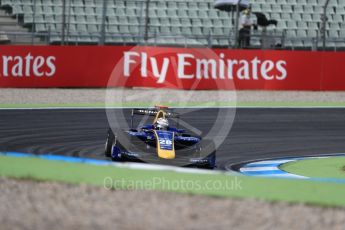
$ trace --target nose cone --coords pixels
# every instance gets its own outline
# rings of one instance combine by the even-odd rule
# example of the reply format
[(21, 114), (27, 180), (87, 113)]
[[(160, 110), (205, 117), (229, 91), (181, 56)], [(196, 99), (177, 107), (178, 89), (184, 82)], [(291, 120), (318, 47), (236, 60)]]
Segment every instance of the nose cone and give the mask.
[(157, 142), (157, 154), (159, 158), (166, 159), (173, 159), (175, 158), (174, 139), (174, 133), (172, 132), (166, 131), (162, 131), (156, 130), (155, 133), (156, 138)]
[(157, 148), (159, 158), (166, 159), (174, 159), (175, 157), (175, 152), (172, 150), (162, 150)]

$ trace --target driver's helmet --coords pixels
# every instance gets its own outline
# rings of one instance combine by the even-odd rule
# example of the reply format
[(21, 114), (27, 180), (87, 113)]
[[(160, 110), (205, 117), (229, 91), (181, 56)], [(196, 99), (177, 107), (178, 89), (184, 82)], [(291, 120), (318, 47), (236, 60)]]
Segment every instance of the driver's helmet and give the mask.
[(158, 130), (167, 130), (169, 125), (169, 123), (167, 119), (163, 118), (158, 118), (155, 124), (155, 128)]

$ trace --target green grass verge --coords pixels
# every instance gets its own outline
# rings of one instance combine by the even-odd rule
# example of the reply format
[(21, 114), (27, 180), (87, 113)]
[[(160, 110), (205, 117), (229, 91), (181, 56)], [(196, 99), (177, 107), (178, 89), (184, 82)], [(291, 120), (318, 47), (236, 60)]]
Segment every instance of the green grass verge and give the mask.
[[(345, 107), (345, 102), (336, 102), (332, 103), (328, 102), (236, 102), (216, 102), (212, 103), (208, 102), (199, 102), (191, 103), (193, 102), (183, 103), (173, 103), (169, 102), (165, 103), (160, 103), (167, 106), (176, 107), (209, 107), (226, 106), (249, 107), (310, 107)], [(106, 107), (104, 103), (93, 103), (65, 104), (61, 103), (59, 104), (0, 104), (0, 108), (52, 108), (50, 107), (59, 108), (104, 108)], [(116, 103), (107, 105), (107, 107), (150, 107), (155, 106), (151, 103), (143, 102), (128, 102), (124, 103)]]
[(328, 178), (345, 179), (345, 173), (344, 169), (345, 163), (345, 157), (330, 157), (332, 158), (318, 159), (309, 159), (292, 162), (282, 165), (280, 168), (287, 172), (299, 175), (316, 178)]
[(258, 178), (239, 176), (231, 176), (224, 174), (202, 174), (180, 173), (170, 171), (140, 170), (109, 166), (97, 166), (82, 164), (76, 164), (54, 161), (43, 160), (38, 158), (20, 158), (0, 156), (0, 175), (6, 177), (37, 180), (42, 181), (55, 181), (79, 184), (81, 183), (99, 186), (103, 186), (105, 178), (109, 177), (113, 180), (106, 179), (107, 186), (112, 185), (114, 189), (139, 189), (164, 191), (225, 197), (248, 198), (254, 198), (272, 201), (281, 201), (314, 204), (325, 206), (345, 206), (345, 185), (339, 184), (314, 182), (310, 181), (279, 179)]

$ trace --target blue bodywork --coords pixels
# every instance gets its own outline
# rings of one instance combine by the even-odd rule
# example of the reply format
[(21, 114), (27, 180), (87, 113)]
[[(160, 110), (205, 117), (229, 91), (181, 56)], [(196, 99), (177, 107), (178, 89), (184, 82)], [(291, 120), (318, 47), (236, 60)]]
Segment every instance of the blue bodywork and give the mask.
[(174, 148), (174, 142), (173, 144), (174, 138), (174, 132), (166, 131), (156, 131), (156, 135), (157, 134), (161, 150), (173, 150)]
[[(130, 136), (137, 137), (149, 140), (152, 140), (157, 139), (152, 131), (154, 129), (147, 130), (149, 129), (142, 129), (145, 131), (133, 131), (133, 130), (125, 132)], [(202, 138), (196, 137), (179, 135), (175, 135), (175, 141), (185, 141), (194, 144), (198, 143), (201, 139)], [(168, 128), (170, 129), (168, 130), (170, 133), (181, 134), (182, 134), (186, 131), (182, 130)]]

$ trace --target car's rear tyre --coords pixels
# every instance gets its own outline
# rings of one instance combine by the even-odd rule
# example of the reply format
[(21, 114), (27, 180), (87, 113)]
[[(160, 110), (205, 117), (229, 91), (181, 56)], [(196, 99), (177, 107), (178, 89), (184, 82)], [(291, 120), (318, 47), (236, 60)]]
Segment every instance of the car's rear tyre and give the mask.
[(107, 157), (111, 157), (112, 147), (115, 143), (115, 136), (111, 129), (109, 127), (107, 137), (105, 145), (105, 156)]

